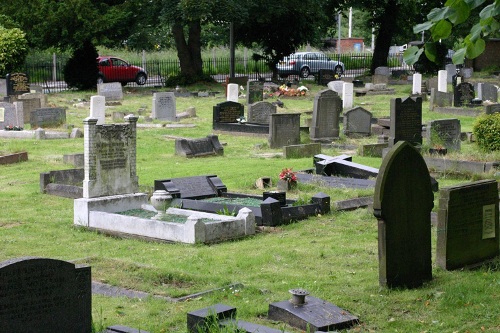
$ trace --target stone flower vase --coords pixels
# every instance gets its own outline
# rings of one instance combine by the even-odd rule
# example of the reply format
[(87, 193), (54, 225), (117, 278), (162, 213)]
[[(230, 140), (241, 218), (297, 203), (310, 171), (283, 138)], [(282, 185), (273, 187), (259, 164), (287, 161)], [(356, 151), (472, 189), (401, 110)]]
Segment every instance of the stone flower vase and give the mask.
[(287, 181), (279, 178), (277, 186), (278, 191), (288, 191), (296, 188), (297, 184), (297, 182), (295, 181)]
[(151, 200), (151, 205), (157, 210), (158, 214), (151, 218), (153, 219), (160, 220), (165, 216), (165, 212), (166, 210), (170, 205), (173, 198), (167, 191), (163, 190), (156, 190), (151, 197), (150, 202)]

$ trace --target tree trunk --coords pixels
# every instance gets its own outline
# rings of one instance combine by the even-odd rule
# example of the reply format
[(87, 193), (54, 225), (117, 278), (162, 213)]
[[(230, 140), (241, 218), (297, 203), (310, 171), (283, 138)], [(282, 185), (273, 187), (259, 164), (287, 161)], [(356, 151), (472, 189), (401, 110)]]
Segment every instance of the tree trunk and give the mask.
[(203, 74), (203, 66), (201, 54), (201, 42), (200, 38), (201, 34), (201, 25), (199, 20), (198, 20), (188, 22), (188, 38), (187, 42), (184, 32), (184, 26), (180, 23), (175, 23), (173, 26), (172, 31), (177, 50), (180, 66), (182, 76), (194, 78)]
[(387, 59), (389, 52), (393, 35), (397, 28), (396, 18), (399, 13), (399, 5), (397, 4), (397, 0), (389, 0), (386, 5), (383, 15), (379, 19), (380, 24), (378, 32), (376, 37), (375, 46), (371, 66), (371, 74), (374, 74), (376, 68), (382, 66), (387, 66)]

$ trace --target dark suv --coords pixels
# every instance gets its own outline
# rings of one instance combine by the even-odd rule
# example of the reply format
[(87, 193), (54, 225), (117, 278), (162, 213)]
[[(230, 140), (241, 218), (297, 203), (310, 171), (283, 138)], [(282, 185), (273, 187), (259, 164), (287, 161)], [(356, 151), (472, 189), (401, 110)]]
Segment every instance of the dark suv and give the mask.
[(289, 75), (300, 75), (300, 77), (305, 78), (312, 74), (318, 74), (320, 69), (328, 69), (333, 70), (340, 76), (342, 75), (345, 69), (343, 63), (331, 59), (323, 53), (319, 52), (297, 52), (286, 57), (276, 65), (279, 77), (286, 77)]
[(140, 85), (144, 85), (147, 80), (147, 72), (142, 68), (137, 66), (131, 65), (127, 62), (121, 59), (116, 57), (106, 56), (99, 56), (97, 60), (99, 72), (98, 80), (98, 84), (106, 82), (119, 82), (123, 85), (125, 85), (129, 82), (134, 82)]

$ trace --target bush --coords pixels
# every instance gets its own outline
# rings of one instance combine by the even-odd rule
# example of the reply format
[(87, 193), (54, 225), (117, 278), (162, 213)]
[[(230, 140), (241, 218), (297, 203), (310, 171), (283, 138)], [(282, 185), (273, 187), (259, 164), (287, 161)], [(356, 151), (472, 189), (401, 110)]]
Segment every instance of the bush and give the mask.
[(210, 75), (202, 74), (204, 75), (193, 76), (193, 77), (180, 74), (175, 76), (171, 76), (166, 80), (165, 85), (167, 87), (186, 86), (191, 85), (197, 83), (207, 82), (208, 83), (212, 83), (216, 82)]
[(479, 147), (487, 151), (495, 151), (500, 150), (500, 113), (496, 113), (489, 115), (485, 115), (478, 117), (473, 127), (473, 133), (476, 137), (476, 141)]
[(85, 41), (81, 47), (75, 50), (73, 54), (66, 64), (63, 71), (64, 73), (64, 79), (69, 88), (76, 88), (80, 90), (87, 90), (97, 87), (98, 70), (96, 58), (99, 56), (94, 45), (89, 41)]
[(7, 29), (0, 25), (0, 76), (4, 76), (9, 73), (19, 71), (23, 65), (28, 52), (28, 44), (23, 31), (17, 28)]

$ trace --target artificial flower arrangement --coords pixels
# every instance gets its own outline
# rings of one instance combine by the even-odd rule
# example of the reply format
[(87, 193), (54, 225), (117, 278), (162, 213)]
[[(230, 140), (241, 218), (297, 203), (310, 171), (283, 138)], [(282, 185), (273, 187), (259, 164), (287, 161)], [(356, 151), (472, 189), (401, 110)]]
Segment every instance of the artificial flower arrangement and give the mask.
[(284, 168), (279, 175), (280, 180), (283, 180), (289, 183), (295, 183), (297, 182), (297, 178), (296, 173), (292, 171), (292, 168)]

